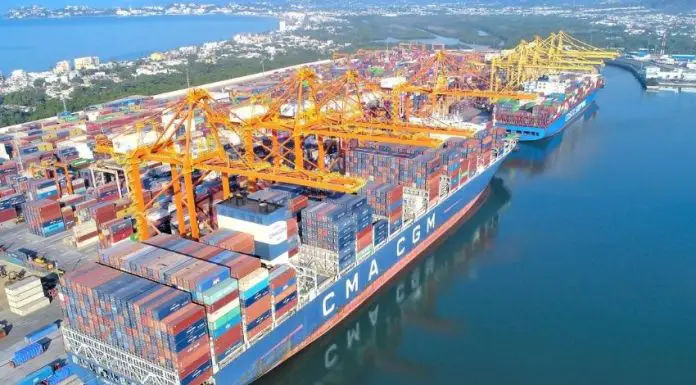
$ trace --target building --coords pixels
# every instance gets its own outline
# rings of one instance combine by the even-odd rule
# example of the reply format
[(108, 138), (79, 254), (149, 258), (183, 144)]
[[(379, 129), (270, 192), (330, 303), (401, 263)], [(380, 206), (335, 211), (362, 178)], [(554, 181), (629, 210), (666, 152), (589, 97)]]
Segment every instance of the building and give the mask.
[(687, 69), (683, 68), (671, 68), (673, 69), (662, 68), (658, 66), (649, 66), (645, 68), (645, 75), (646, 79), (652, 79), (664, 81), (689, 82), (693, 82), (696, 81), (696, 71), (691, 71)]
[(74, 65), (76, 70), (81, 70), (94, 68), (100, 64), (100, 60), (99, 57), (94, 56), (92, 57), (86, 57), (78, 58), (74, 59)]
[(66, 73), (70, 71), (70, 62), (66, 60), (58, 61), (53, 71), (56, 74), (61, 74)]
[(155, 61), (160, 61), (165, 60), (165, 57), (163, 53), (157, 52), (155, 52), (150, 55), (150, 60)]

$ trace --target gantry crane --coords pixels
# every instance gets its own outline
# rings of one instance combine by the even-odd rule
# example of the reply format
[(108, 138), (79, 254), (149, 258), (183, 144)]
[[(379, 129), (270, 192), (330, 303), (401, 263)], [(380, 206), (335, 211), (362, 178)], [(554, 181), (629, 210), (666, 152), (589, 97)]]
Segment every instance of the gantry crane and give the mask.
[(618, 54), (616, 51), (604, 50), (589, 45), (562, 31), (557, 33), (553, 33), (545, 39), (537, 37), (531, 42), (523, 41), (515, 48), (492, 60), (490, 78), (491, 90), (501, 89), (503, 83), (520, 86), (525, 82), (537, 79), (541, 76), (566, 71), (594, 73), (599, 67), (603, 66), (605, 60), (617, 58)]
[[(140, 239), (148, 239), (149, 233), (145, 212), (152, 204), (157, 196), (147, 203), (144, 199), (140, 168), (148, 162), (159, 162), (170, 165), (172, 170), (172, 180), (160, 193), (172, 189), (180, 232), (185, 234), (184, 206), (188, 211), (191, 228), (191, 238), (199, 239), (199, 230), (195, 202), (193, 171), (198, 169), (206, 175), (211, 172), (221, 173), (224, 198), (230, 197), (229, 178), (231, 174), (249, 178), (288, 183), (321, 189), (343, 192), (357, 192), (365, 182), (359, 179), (345, 177), (340, 174), (292, 168), (282, 165), (275, 167), (271, 164), (253, 159), (253, 128), (247, 125), (239, 125), (233, 124), (227, 113), (218, 110), (211, 95), (206, 90), (196, 89), (189, 92), (185, 98), (164, 109), (161, 114), (168, 120), (152, 139), (138, 144), (137, 148), (124, 154), (124, 160), (134, 206), (134, 213)], [(219, 132), (223, 129), (232, 131), (243, 141), (241, 150), (237, 150), (234, 157), (228, 156)], [(98, 141), (97, 151), (113, 154), (119, 154), (113, 147), (113, 141), (101, 136)], [(195, 146), (194, 141), (202, 136), (208, 137), (203, 146)], [(203, 124), (196, 124), (196, 115), (203, 117)], [(184, 181), (182, 190), (180, 180)]]
[(67, 192), (72, 195), (74, 191), (72, 183), (72, 177), (69, 169), (70, 165), (61, 161), (55, 154), (51, 154), (51, 155), (40, 160), (40, 164), (31, 164), (29, 170), (32, 177), (38, 176), (40, 172), (44, 173), (43, 177), (48, 178), (53, 178), (58, 189), (60, 192), (60, 183), (58, 170), (61, 170), (65, 178)]

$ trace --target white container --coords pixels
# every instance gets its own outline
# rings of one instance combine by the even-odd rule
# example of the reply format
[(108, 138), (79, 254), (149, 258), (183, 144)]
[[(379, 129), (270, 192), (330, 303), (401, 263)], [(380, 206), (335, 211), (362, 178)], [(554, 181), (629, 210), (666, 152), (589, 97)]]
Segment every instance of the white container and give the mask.
[(17, 295), (25, 291), (31, 290), (36, 287), (42, 287), (40, 278), (32, 276), (33, 277), (27, 277), (22, 280), (7, 286), (6, 285), (5, 291), (8, 297)]
[(23, 298), (19, 300), (8, 300), (8, 303), (11, 309), (12, 308), (18, 309), (28, 305), (40, 299), (45, 297), (45, 296), (42, 289), (40, 293), (35, 293), (32, 295), (28, 297)]
[(218, 213), (217, 217), (218, 227), (224, 229), (233, 230), (244, 233), (253, 234), (255, 241), (273, 245), (279, 244), (287, 240), (287, 220), (279, 221), (269, 225), (263, 225), (238, 219), (220, 215)]
[(268, 112), (268, 108), (264, 105), (252, 104), (238, 107), (230, 108), (230, 120), (233, 122), (241, 122), (250, 119), (262, 116)]
[(128, 134), (121, 134), (112, 138), (113, 146), (114, 150), (121, 153), (125, 153), (133, 150), (140, 146), (153, 144), (158, 139), (158, 133), (154, 131), (147, 131), (149, 132), (144, 132)]
[(38, 293), (43, 293), (43, 287), (41, 286), (36, 286), (34, 287), (33, 287), (28, 290), (12, 295), (7, 295), (8, 301), (11, 305), (13, 301), (15, 302), (22, 301), (25, 299), (35, 295)]
[(382, 88), (387, 89), (391, 89), (399, 85), (403, 84), (407, 82), (407, 78), (400, 76), (394, 76), (396, 77), (391, 77), (383, 78), (380, 82), (381, 89)]
[(262, 267), (257, 269), (251, 273), (244, 277), (239, 280), (239, 291), (245, 291), (251, 288), (268, 277), (268, 270)]
[(12, 308), (10, 309), (13, 313), (21, 316), (25, 316), (48, 306), (50, 302), (48, 298), (44, 297), (32, 303), (30, 303), (21, 308), (16, 308), (18, 309)]

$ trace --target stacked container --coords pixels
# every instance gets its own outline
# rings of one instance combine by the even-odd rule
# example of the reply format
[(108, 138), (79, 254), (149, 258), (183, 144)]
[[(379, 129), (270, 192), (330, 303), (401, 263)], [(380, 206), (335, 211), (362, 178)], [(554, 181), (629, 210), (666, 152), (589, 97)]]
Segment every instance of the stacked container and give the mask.
[(338, 267), (338, 271), (343, 271), (351, 266), (356, 260), (356, 247), (357, 225), (350, 212), (343, 207), (334, 204), (322, 202), (302, 210), (301, 217), (302, 240), (304, 245), (312, 246), (327, 252), (323, 254), (330, 257)]
[(388, 237), (389, 233), (389, 224), (387, 219), (379, 219), (373, 223), (373, 231), (374, 245), (378, 245), (385, 241)]
[(49, 305), (50, 301), (44, 294), (43, 286), (39, 277), (29, 277), (5, 287), (5, 290), (9, 305), (10, 311), (21, 316), (25, 316), (40, 309), (44, 308)]
[(129, 269), (138, 274), (162, 283), (178, 287), (191, 293), (194, 302), (204, 306), (211, 340), (212, 357), (218, 363), (232, 355), (243, 343), (243, 328), (238, 289), (238, 279), (250, 274), (261, 266), (260, 259), (164, 234), (148, 239), (149, 245), (127, 241), (114, 247), (100, 252), (100, 260), (104, 263), (124, 270)]
[(270, 288), (272, 297), (273, 307), (273, 317), (276, 322), (281, 320), (296, 308), (298, 299), (297, 292), (297, 279), (295, 270), (290, 265), (284, 264), (273, 267), (269, 273)]
[(71, 229), (73, 228), (76, 222), (75, 216), (72, 207), (68, 206), (61, 207), (61, 211), (66, 230)]
[(84, 221), (78, 224), (74, 225), (72, 229), (73, 233), (73, 241), (76, 247), (79, 248), (87, 246), (98, 242), (99, 238), (99, 229), (93, 219), (88, 221)]
[(60, 292), (65, 322), (67, 326), (152, 363), (176, 372), (181, 384), (200, 384), (212, 375), (212, 363), (203, 307), (192, 303), (188, 293), (101, 265), (87, 264), (61, 278)]
[[(375, 218), (383, 218), (388, 224), (388, 230), (392, 233), (399, 230), (402, 224), (403, 208), (403, 186), (396, 184), (369, 182), (361, 192), (367, 197), (369, 205), (372, 207)], [(375, 237), (375, 244), (379, 243)]]
[(76, 194), (82, 194), (86, 193), (86, 180), (83, 178), (76, 178), (72, 180), (73, 192)]
[(116, 219), (102, 223), (100, 226), (100, 233), (99, 240), (101, 248), (107, 248), (112, 246), (119, 242), (127, 239), (134, 234), (133, 221), (129, 218), (122, 219)]
[(268, 271), (264, 268), (259, 268), (239, 280), (240, 300), (243, 310), (243, 316), (245, 327), (245, 334), (250, 341), (272, 326), (272, 300), (269, 283), (269, 276)]
[(254, 235), (254, 254), (272, 264), (286, 263), (289, 259), (287, 232), (287, 208), (276, 204), (239, 197), (235, 197), (219, 203), (216, 208), (217, 214), (217, 221), (219, 228), (248, 233)]
[(116, 219), (116, 210), (113, 201), (107, 201), (103, 202), (97, 203), (87, 208), (89, 218), (93, 219), (98, 227), (105, 223)]
[(47, 237), (61, 232), (65, 230), (65, 225), (63, 220), (62, 213), (59, 203), (52, 200), (43, 199), (27, 202), (24, 207), (24, 214), (29, 227), (29, 231), (36, 235)]
[(110, 183), (99, 186), (97, 186), (96, 190), (97, 200), (101, 202), (111, 201), (114, 200), (119, 199), (119, 193), (117, 185), (114, 181)]
[(55, 180), (45, 179), (32, 179), (28, 181), (28, 191), (30, 198), (34, 200), (47, 199), (58, 200), (60, 197), (60, 193), (57, 186)]
[(338, 197), (330, 198), (328, 201), (347, 210), (356, 224), (356, 253), (359, 260), (366, 256), (371, 254), (373, 250), (373, 231), (372, 226), (373, 216), (373, 212), (365, 196), (343, 195)]
[(252, 255), (254, 254), (254, 239), (253, 235), (248, 233), (226, 229), (218, 229), (201, 238), (201, 242), (213, 246), (236, 252)]

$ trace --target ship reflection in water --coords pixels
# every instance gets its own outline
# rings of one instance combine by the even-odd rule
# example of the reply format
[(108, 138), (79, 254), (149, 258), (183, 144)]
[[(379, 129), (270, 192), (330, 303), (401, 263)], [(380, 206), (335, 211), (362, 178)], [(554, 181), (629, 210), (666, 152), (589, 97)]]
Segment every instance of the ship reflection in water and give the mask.
[(465, 279), (472, 274), (472, 263), (482, 251), (490, 247), (497, 233), (499, 212), (510, 203), (511, 196), (501, 179), (494, 178), (487, 192), (487, 198), (474, 215), (466, 219), (437, 245), (433, 247), (400, 274), (370, 301), (333, 331), (311, 345), (305, 350), (255, 383), (266, 385), (320, 385), (358, 384), (365, 383), (371, 376), (385, 373), (427, 384), (429, 368), (419, 363), (400, 358), (398, 352), (405, 326), (418, 328), (434, 335), (455, 335), (463, 333), (463, 327), (457, 323), (438, 316), (435, 307), (438, 294), (447, 292), (449, 286), (457, 280)]
[(574, 122), (559, 134), (543, 140), (534, 142), (522, 142), (518, 145), (518, 149), (510, 154), (501, 167), (500, 172), (512, 175), (519, 175), (520, 173), (529, 177), (534, 177), (542, 174), (553, 166), (557, 161), (561, 155), (567, 155), (573, 152), (582, 136), (588, 122), (594, 119), (599, 109), (596, 103), (592, 103), (586, 110), (581, 118)]

